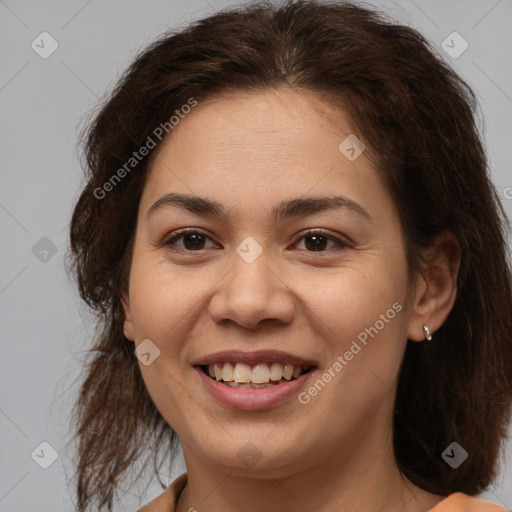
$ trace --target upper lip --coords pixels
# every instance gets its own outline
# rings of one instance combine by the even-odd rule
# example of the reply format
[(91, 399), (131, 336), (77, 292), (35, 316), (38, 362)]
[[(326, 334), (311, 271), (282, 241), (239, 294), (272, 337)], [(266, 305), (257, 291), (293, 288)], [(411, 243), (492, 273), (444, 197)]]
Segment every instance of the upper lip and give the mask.
[(238, 350), (225, 350), (200, 357), (192, 362), (193, 366), (227, 362), (238, 363), (244, 363), (250, 365), (261, 363), (279, 363), (308, 366), (316, 366), (316, 363), (310, 359), (301, 357), (281, 351), (273, 350), (246, 351)]

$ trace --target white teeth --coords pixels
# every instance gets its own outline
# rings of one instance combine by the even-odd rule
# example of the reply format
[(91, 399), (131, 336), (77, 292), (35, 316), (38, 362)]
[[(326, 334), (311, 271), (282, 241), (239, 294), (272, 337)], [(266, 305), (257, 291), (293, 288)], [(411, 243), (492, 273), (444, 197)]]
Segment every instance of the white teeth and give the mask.
[(283, 366), (279, 363), (274, 363), (271, 365), (270, 372), (270, 379), (273, 381), (277, 381), (281, 380), (283, 372)]
[(224, 364), (221, 375), (222, 375), (222, 380), (226, 382), (228, 382), (233, 381), (234, 377), (234, 366), (230, 363), (228, 362)]
[(270, 372), (267, 364), (257, 364), (252, 370), (251, 378), (251, 382), (259, 384), (264, 383), (268, 383), (270, 378)]
[(285, 365), (283, 369), (283, 378), (287, 380), (289, 380), (292, 378), (293, 374), (293, 365)]
[(302, 375), (304, 367), (298, 365), (275, 363), (269, 364), (263, 363), (257, 364), (252, 368), (247, 364), (226, 362), (224, 363), (217, 363), (208, 365), (207, 371), (210, 376), (218, 381), (222, 381), (232, 387), (246, 387), (253, 384), (257, 387), (266, 387), (284, 380), (289, 381), (293, 378), (298, 378)]
[(251, 382), (252, 373), (249, 365), (242, 363), (236, 363), (234, 370), (234, 381), (238, 383), (247, 383)]
[(228, 382), (224, 383), (230, 387), (249, 389), (255, 388), (257, 389), (264, 388), (273, 387), (278, 384), (267, 383), (261, 384), (248, 383), (244, 383)]

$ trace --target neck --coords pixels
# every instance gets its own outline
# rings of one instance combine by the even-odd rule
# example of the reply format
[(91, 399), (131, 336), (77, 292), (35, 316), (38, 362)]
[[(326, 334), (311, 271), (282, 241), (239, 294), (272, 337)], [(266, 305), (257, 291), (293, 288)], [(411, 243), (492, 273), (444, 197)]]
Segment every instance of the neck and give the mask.
[[(369, 512), (396, 512), (406, 510), (410, 512), (426, 512), (445, 497), (431, 494), (415, 486), (399, 470), (393, 456), (391, 433), (385, 436), (373, 434), (370, 428), (356, 436), (351, 436), (347, 445), (352, 448), (344, 453), (305, 455), (302, 460), (294, 462), (295, 472), (288, 467), (276, 469), (272, 468), (262, 469), (251, 474), (241, 474), (239, 469), (220, 466), (213, 461), (201, 459), (183, 448), (187, 465), (188, 483), (179, 498), (177, 512), (186, 512), (194, 509), (200, 512), (233, 512), (241, 510), (248, 512), (280, 512), (284, 510), (314, 510), (318, 512), (357, 510)], [(311, 464), (313, 457), (318, 463)]]

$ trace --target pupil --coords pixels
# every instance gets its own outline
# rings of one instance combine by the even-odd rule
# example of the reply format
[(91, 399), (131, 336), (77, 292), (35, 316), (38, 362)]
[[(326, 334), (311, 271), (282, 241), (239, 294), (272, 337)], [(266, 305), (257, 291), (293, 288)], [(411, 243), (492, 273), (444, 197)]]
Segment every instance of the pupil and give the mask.
[(193, 248), (200, 248), (200, 246), (205, 242), (201, 238), (202, 235), (194, 234), (189, 234), (184, 236), (184, 244), (188, 249), (187, 245), (191, 246)]
[[(315, 251), (325, 249), (325, 244), (327, 243), (327, 239), (322, 235), (311, 235), (306, 238), (306, 247)], [(188, 249), (189, 247), (196, 248), (201, 248), (202, 244), (204, 244), (204, 240), (200, 234), (189, 234), (184, 236), (184, 244)]]
[[(326, 239), (324, 236), (320, 235), (311, 235), (306, 238), (306, 246), (311, 245), (314, 251), (325, 248)], [(308, 240), (314, 240), (312, 244), (308, 244)]]

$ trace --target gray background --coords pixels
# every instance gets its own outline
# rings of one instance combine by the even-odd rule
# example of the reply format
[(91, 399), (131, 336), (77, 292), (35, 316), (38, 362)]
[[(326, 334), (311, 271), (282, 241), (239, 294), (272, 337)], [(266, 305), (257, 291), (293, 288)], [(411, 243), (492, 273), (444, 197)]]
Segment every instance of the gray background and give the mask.
[[(63, 257), (67, 247), (67, 225), (83, 178), (75, 148), (81, 119), (112, 85), (140, 49), (169, 27), (174, 27), (234, 4), (222, 0), (70, 1), (0, 0), (0, 48), (2, 65), (0, 72), (0, 163), (1, 175), (0, 204), (1, 242), (0, 295), (2, 358), (0, 364), (0, 512), (74, 510), (67, 480), (71, 477), (73, 453), (64, 449), (69, 437), (69, 412), (80, 372), (79, 361), (92, 335), (92, 323), (63, 270)], [(502, 195), (507, 213), (512, 217), (512, 188), (510, 125), (512, 109), (512, 77), (510, 64), (512, 0), (396, 1), (377, 0), (372, 3), (423, 33), (475, 90), (480, 100), (484, 133), (496, 186)], [(509, 442), (500, 477), (484, 497), (512, 509), (512, 442)], [(134, 488), (116, 505), (116, 510), (133, 511), (162, 491), (153, 483), (146, 493)], [(470, 44), (467, 50), (456, 60), (445, 54), (440, 43), (455, 30)], [(49, 469), (42, 469), (30, 456), (43, 441), (49, 443), (59, 455)], [(43, 60), (30, 45), (45, 30), (59, 43), (56, 52)], [(170, 475), (161, 475), (166, 483), (184, 470), (181, 462)], [(38, 449), (39, 461), (49, 461), (49, 449)]]

